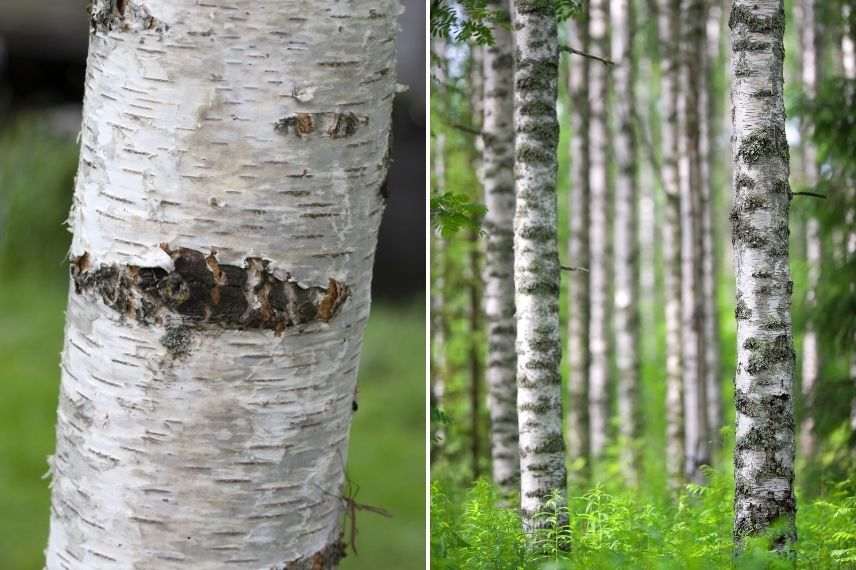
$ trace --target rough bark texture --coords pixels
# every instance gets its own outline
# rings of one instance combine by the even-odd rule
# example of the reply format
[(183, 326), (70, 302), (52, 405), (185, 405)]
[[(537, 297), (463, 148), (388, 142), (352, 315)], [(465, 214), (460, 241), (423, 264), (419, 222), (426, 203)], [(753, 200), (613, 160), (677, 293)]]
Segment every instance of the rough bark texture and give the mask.
[[(590, 222), (589, 173), (589, 59), (572, 55), (568, 57), (569, 67), (569, 80), (571, 135), (570, 149), (571, 177), (569, 196), (570, 237), (569, 242), (569, 261), (572, 266), (588, 268), (590, 263), (588, 234)], [(570, 297), (568, 312), (569, 407), (568, 412), (568, 437), (569, 457), (571, 462), (580, 466), (580, 475), (583, 480), (588, 478), (591, 466), (588, 405), (589, 331), (589, 273), (582, 271), (573, 271), (568, 274)], [(587, 52), (589, 48), (588, 23), (588, 5), (583, 3), (583, 13), (577, 18), (568, 21), (568, 38), (576, 48)]]
[(639, 432), (638, 386), (639, 382), (638, 328), (639, 322), (638, 244), (637, 149), (634, 126), (635, 102), (635, 71), (632, 48), (633, 3), (628, 0), (612, 0), (610, 9), (612, 61), (617, 62), (613, 74), (615, 92), (614, 99), (615, 118), (614, 153), (617, 173), (615, 181), (614, 266), (615, 283), (613, 316), (614, 320), (617, 379), (617, 405), (619, 428), (622, 441), (622, 470), (628, 485), (635, 486), (638, 482), (639, 455), (635, 445)]
[(703, 245), (702, 268), (703, 318), (702, 331), (705, 339), (703, 351), (708, 423), (712, 455), (721, 447), (720, 434), (722, 427), (722, 408), (719, 323), (717, 306), (716, 235), (713, 222), (714, 196), (711, 176), (714, 165), (714, 157), (720, 154), (716, 148), (715, 123), (718, 114), (714, 104), (710, 80), (713, 70), (719, 65), (720, 51), (720, 34), (722, 11), (720, 0), (713, 0), (707, 4), (705, 48), (703, 55), (703, 71), (699, 77), (699, 108), (701, 171), (701, 226)]
[(556, 19), (552, 4), (522, 0), (513, 0), (512, 11), (515, 50), (514, 69), (514, 106), (516, 209), (514, 223), (514, 272), (517, 315), (517, 368), (521, 482), (521, 508), (524, 527), (527, 531), (546, 525), (547, 521), (535, 518), (536, 513), (546, 510), (551, 495), (557, 495), (560, 505), (565, 503), (566, 482), (560, 365), (561, 347), (559, 324), (560, 269), (557, 246), (557, 209), (555, 189), (557, 170), (556, 150), (559, 132), (556, 114), (558, 55)]
[[(608, 127), (607, 104), (609, 93), (609, 70), (605, 65), (589, 65), (590, 110), (590, 168), (589, 172), (590, 196), (589, 248), (590, 254), (589, 281), (590, 305), (589, 342), (590, 363), (589, 368), (589, 410), (591, 455), (594, 462), (602, 457), (607, 443), (609, 418), (609, 320), (609, 267), (607, 251), (609, 230), (609, 194), (608, 162), (610, 142)], [(589, 5), (589, 30), (592, 54), (605, 58), (610, 58), (610, 42), (608, 33), (609, 13), (609, 0), (592, 0)]]
[(685, 474), (688, 479), (701, 483), (702, 477), (701, 466), (710, 464), (710, 436), (708, 424), (704, 358), (702, 266), (703, 244), (701, 221), (701, 199), (702, 191), (699, 110), (699, 77), (703, 70), (701, 64), (704, 46), (704, 0), (686, 0), (682, 2), (681, 47), (682, 66), (681, 71), (680, 121), (681, 125), (681, 154), (679, 163), (681, 202), (681, 303), (683, 384), (685, 411)]
[[(816, 444), (814, 429), (814, 398), (821, 367), (817, 333), (814, 320), (817, 303), (817, 290), (820, 279), (822, 256), (820, 225), (817, 218), (809, 214), (806, 220), (805, 235), (807, 274), (804, 307), (806, 317), (802, 350), (801, 387), (804, 413), (800, 427), (800, 456), (810, 461), (814, 455)], [(795, 7), (795, 26), (798, 33), (799, 59), (801, 71), (802, 92), (811, 99), (816, 95), (819, 70), (817, 24), (815, 14), (814, 0), (798, 0)], [(801, 182), (809, 191), (813, 191), (819, 180), (819, 166), (816, 149), (813, 144), (811, 127), (809, 121), (800, 121), (800, 142), (802, 147)]]
[(738, 548), (745, 537), (763, 532), (775, 521), (779, 526), (771, 548), (786, 552), (796, 538), (793, 484), (794, 445), (793, 393), (794, 357), (790, 308), (792, 287), (788, 263), (789, 161), (783, 97), (784, 15), (782, 0), (734, 0), (730, 18), (732, 60), (733, 182), (732, 238), (735, 256), (738, 359), (735, 380), (736, 417), (734, 535)]
[(662, 112), (662, 174), (665, 197), (665, 204), (662, 234), (665, 290), (666, 354), (667, 465), (671, 487), (675, 490), (683, 480), (685, 457), (681, 333), (681, 326), (680, 201), (678, 162), (679, 151), (678, 146), (679, 134), (678, 113), (679, 61), (677, 57), (680, 24), (678, 0), (659, 0), (658, 34), (662, 48), (661, 72)]
[(386, 173), (394, 74), (397, 2), (381, 0), (349, 4), (334, 2), (214, 2), (141, 0), (93, 3), (80, 162), (71, 216), (74, 285), (69, 294), (53, 473), (51, 522), (46, 568), (333, 568), (344, 553), (340, 529), (345, 503), (341, 495), (363, 327), (368, 317), (372, 263), (384, 200), (379, 191)]
[[(500, 25), (494, 28), (494, 45), (485, 49), (483, 65), (484, 69), (483, 172), (483, 183), (487, 210), (484, 220), (486, 251), (484, 271), (484, 309), (487, 322), (488, 360), (487, 366), (488, 406), (491, 422), (491, 452), (493, 481), (505, 494), (517, 490), (519, 482), (519, 468), (515, 337), (516, 333), (514, 296), (514, 255), (513, 251), (514, 189), (513, 60), (513, 45), (510, 31)], [(492, 8), (508, 11), (507, 1), (492, 3)]]

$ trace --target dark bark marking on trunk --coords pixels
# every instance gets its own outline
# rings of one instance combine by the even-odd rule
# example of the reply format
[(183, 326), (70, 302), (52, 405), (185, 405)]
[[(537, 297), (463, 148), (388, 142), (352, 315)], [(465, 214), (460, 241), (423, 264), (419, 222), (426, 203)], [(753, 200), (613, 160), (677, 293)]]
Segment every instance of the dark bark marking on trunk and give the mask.
[(292, 561), (273, 565), (269, 570), (332, 570), (338, 567), (339, 562), (345, 558), (347, 546), (340, 536), (340, 539), (326, 546), (319, 551), (309, 556)]
[[(168, 322), (167, 315), (177, 316), (186, 324), (215, 324), (227, 329), (273, 329), (279, 335), (287, 327), (318, 321), (327, 322), (333, 318), (350, 293), (347, 286), (331, 277), (327, 287), (302, 287), (290, 279), (282, 280), (274, 276), (269, 268), (269, 261), (254, 257), (246, 258), (243, 267), (218, 263), (214, 251), (207, 255), (188, 248), (171, 249), (161, 245), (173, 260), (174, 268), (171, 272), (159, 267), (103, 265), (93, 270), (88, 252), (71, 260), (71, 274), (76, 294), (95, 293), (107, 305), (125, 317), (147, 325)], [(172, 329), (160, 341), (175, 355), (185, 354), (189, 343), (189, 330)]]
[(274, 123), (274, 130), (278, 133), (285, 135), (292, 133), (300, 139), (314, 133), (320, 133), (321, 137), (325, 135), (332, 139), (348, 138), (354, 135), (361, 126), (368, 125), (370, 119), (366, 116), (360, 116), (352, 112), (340, 113), (318, 112), (320, 113), (297, 113), (283, 118)]

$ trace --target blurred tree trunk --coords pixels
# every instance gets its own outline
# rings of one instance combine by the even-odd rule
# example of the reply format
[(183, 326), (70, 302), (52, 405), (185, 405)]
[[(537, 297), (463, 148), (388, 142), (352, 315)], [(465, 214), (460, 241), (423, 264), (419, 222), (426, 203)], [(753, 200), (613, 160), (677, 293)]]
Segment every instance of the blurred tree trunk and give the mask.
[[(480, 265), (480, 244), (478, 230), (472, 228), (469, 233), (469, 278), (468, 282), (469, 296), (470, 353), (469, 357), (470, 371), (470, 423), (472, 472), (474, 480), (481, 476), (480, 466), (481, 450), (481, 385), (483, 381), (483, 373), (481, 359), (482, 329), (481, 316), (482, 306), (481, 293), (482, 279)], [(470, 77), (471, 126), (479, 131), (482, 123), (484, 89), (483, 48), (479, 46), (471, 46)], [(483, 148), (481, 136), (475, 136), (473, 140), (474, 150), (471, 163), (476, 174), (477, 182), (480, 186), (483, 178), (481, 155)], [(482, 195), (481, 189), (477, 187), (473, 193), (477, 198)]]
[(702, 329), (703, 309), (702, 271), (703, 239), (701, 223), (701, 197), (702, 191), (699, 110), (699, 78), (703, 71), (702, 61), (704, 50), (704, 0), (682, 0), (681, 47), (681, 91), (679, 100), (681, 131), (681, 154), (679, 163), (681, 202), (681, 301), (683, 380), (685, 410), (685, 440), (686, 461), (685, 474), (689, 479), (700, 483), (703, 477), (699, 467), (710, 464), (710, 437), (707, 418), (706, 391), (703, 353), (705, 340)]
[(558, 55), (556, 15), (552, 3), (535, 3), (513, 0), (512, 14), (515, 53), (514, 70), (514, 105), (516, 208), (514, 223), (515, 297), (517, 316), (517, 366), (521, 483), (521, 510), (524, 527), (527, 531), (551, 524), (536, 514), (546, 511), (551, 496), (556, 496), (560, 504), (565, 504), (566, 477), (560, 366), (561, 348), (559, 321), (560, 271), (557, 243), (557, 216), (556, 193), (558, 126), (556, 114)]
[[(513, 49), (511, 32), (503, 26), (493, 28), (494, 45), (485, 49), (483, 65), (484, 70), (483, 169), (483, 183), (487, 210), (484, 221), (486, 240), (486, 253), (484, 271), (484, 309), (487, 321), (488, 347), (487, 381), (488, 385), (488, 409), (491, 421), (491, 449), (493, 481), (506, 495), (517, 490), (519, 483), (519, 467), (516, 375), (513, 230), (514, 198), (513, 63)], [(491, 2), (491, 8), (508, 13), (508, 0)]]
[(618, 396), (617, 401), (619, 426), (622, 442), (622, 455), (621, 462), (625, 479), (631, 487), (638, 484), (639, 455), (636, 450), (636, 440), (639, 436), (639, 379), (638, 328), (639, 324), (638, 207), (637, 145), (634, 126), (635, 106), (635, 65), (633, 59), (634, 10), (632, 0), (611, 0), (611, 37), (612, 59), (616, 64), (614, 71), (615, 130), (614, 141), (616, 168), (614, 242), (614, 270), (615, 274), (614, 317)]
[(678, 57), (680, 30), (679, 0), (659, 0), (658, 30), (662, 51), (661, 67), (662, 115), (662, 175), (666, 200), (662, 232), (665, 273), (666, 372), (667, 444), (667, 468), (672, 489), (676, 489), (683, 480), (685, 457), (683, 388), (682, 377), (681, 314), (680, 211), (680, 190), (678, 166), (679, 148), (679, 131), (678, 110), (680, 61)]
[[(297, 20), (293, 3), (237, 0), (229, 12), (189, 0), (117, 2), (93, 2), (79, 169), (70, 221), (74, 236), (53, 472), (50, 532), (46, 568), (335, 568), (344, 553), (341, 523), (346, 503), (341, 497), (363, 329), (369, 314), (372, 265), (384, 201), (381, 190), (386, 173), (395, 72), (396, 1), (370, 0), (355, 5), (323, 0), (304, 5)], [(290, 48), (299, 36), (307, 49)]]
[[(431, 289), (430, 293), (431, 311), (431, 410), (442, 410), (444, 406), (445, 386), (448, 369), (445, 344), (448, 337), (448, 324), (445, 309), (445, 292), (448, 263), (446, 257), (445, 244), (442, 237), (431, 231)], [(431, 151), (432, 173), (431, 177), (432, 195), (441, 196), (445, 191), (446, 174), (445, 169), (445, 135), (437, 131), (433, 138), (433, 147)], [(432, 90), (435, 96), (442, 91), (440, 87), (446, 80), (445, 41), (439, 38), (434, 38), (431, 43), (432, 59), (432, 75), (438, 86)], [(431, 436), (431, 461), (436, 460), (445, 440), (445, 430), (440, 420)]]
[[(569, 197), (570, 232), (569, 249), (569, 261), (572, 266), (588, 269), (590, 263), (588, 233), (590, 224), (589, 171), (589, 59), (572, 55), (568, 57), (569, 67), (569, 81), (571, 136), (570, 148), (571, 178)], [(576, 270), (569, 273), (570, 300), (568, 311), (569, 410), (568, 415), (568, 436), (569, 456), (572, 463), (580, 466), (580, 480), (587, 481), (590, 475), (591, 465), (588, 412), (589, 320), (590, 301), (589, 294), (589, 272)], [(588, 5), (584, 3), (580, 17), (568, 20), (568, 34), (573, 46), (585, 52), (589, 51), (588, 22)]]
[[(815, 456), (816, 440), (814, 432), (815, 396), (821, 367), (820, 352), (814, 314), (817, 309), (817, 290), (821, 274), (822, 252), (819, 220), (808, 212), (805, 228), (807, 276), (804, 305), (805, 317), (805, 329), (803, 334), (802, 361), (802, 390), (804, 411), (800, 429), (800, 455), (809, 461)], [(798, 0), (795, 6), (794, 21), (797, 32), (802, 89), (804, 95), (812, 99), (816, 96), (819, 66), (817, 25), (814, 0)], [(800, 138), (802, 154), (800, 181), (808, 191), (814, 191), (819, 179), (819, 166), (817, 152), (812, 139), (813, 134), (810, 121), (803, 119), (800, 123)]]
[(735, 380), (736, 413), (734, 537), (739, 549), (745, 537), (761, 534), (776, 523), (772, 548), (786, 554), (796, 538), (793, 484), (794, 440), (793, 395), (794, 357), (790, 305), (792, 287), (788, 262), (789, 162), (783, 95), (783, 40), (785, 19), (782, 0), (734, 0), (730, 17), (732, 60), (733, 173), (734, 202), (731, 216), (736, 272), (737, 366)]
[[(602, 457), (607, 443), (609, 420), (609, 323), (608, 318), (609, 286), (608, 241), (609, 229), (609, 197), (608, 160), (610, 143), (608, 126), (607, 103), (609, 92), (609, 70), (605, 65), (589, 65), (590, 117), (590, 168), (589, 173), (590, 201), (589, 248), (590, 253), (589, 284), (590, 303), (589, 344), (590, 363), (589, 370), (589, 406), (590, 440), (592, 461), (596, 462)], [(591, 52), (595, 55), (604, 58), (610, 57), (610, 43), (608, 31), (609, 15), (609, 0), (592, 0), (589, 5), (589, 33)]]
[(716, 135), (714, 130), (717, 117), (711, 80), (715, 67), (719, 65), (722, 12), (721, 0), (711, 0), (707, 6), (705, 38), (706, 48), (703, 52), (703, 71), (699, 76), (699, 98), (701, 177), (701, 227), (703, 243), (702, 268), (704, 366), (707, 407), (707, 418), (710, 436), (712, 454), (721, 447), (720, 435), (722, 424), (722, 409), (719, 323), (717, 307), (716, 235), (713, 223), (714, 197), (711, 177), (714, 165)]
[[(851, 7), (846, 4), (842, 4), (842, 21), (845, 23), (841, 41), (841, 60), (844, 76), (848, 79), (856, 79), (856, 34), (856, 18), (851, 11)], [(856, 446), (856, 337), (854, 337), (849, 366), (849, 373), (854, 391), (851, 403), (850, 427), (852, 433), (851, 440)], [(847, 214), (848, 227), (853, 228), (856, 223), (856, 190), (851, 186), (850, 207)], [(847, 253), (850, 260), (856, 255), (856, 231), (851, 231), (847, 236)], [(856, 287), (856, 284), (851, 284), (851, 287)]]

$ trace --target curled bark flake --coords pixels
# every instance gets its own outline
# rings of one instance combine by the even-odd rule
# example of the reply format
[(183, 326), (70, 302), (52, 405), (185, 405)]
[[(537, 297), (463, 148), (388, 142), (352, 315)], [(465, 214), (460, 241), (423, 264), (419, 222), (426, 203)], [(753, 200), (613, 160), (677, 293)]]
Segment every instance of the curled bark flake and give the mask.
[(273, 330), (280, 334), (288, 327), (318, 321), (327, 322), (333, 318), (348, 296), (349, 290), (344, 284), (331, 278), (327, 287), (303, 287), (291, 280), (282, 280), (274, 276), (266, 259), (246, 258), (243, 267), (218, 263), (215, 251), (207, 255), (188, 248), (171, 249), (163, 244), (162, 249), (173, 259), (174, 269), (170, 272), (158, 267), (103, 265), (93, 270), (87, 253), (71, 261), (71, 273), (77, 294), (94, 293), (107, 305), (125, 317), (146, 324), (168, 322), (173, 317), (182, 318), (183, 322), (216, 324), (225, 328), (238, 329), (259, 328)]

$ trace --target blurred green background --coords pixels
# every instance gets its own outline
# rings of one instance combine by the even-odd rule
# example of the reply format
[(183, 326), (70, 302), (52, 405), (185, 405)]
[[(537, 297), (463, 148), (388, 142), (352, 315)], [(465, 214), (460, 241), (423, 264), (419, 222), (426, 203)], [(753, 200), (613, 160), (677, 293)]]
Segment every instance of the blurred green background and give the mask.
[[(77, 160), (77, 147), (67, 134), (57, 134), (48, 116), (24, 116), (0, 129), (0, 570), (26, 570), (42, 568), (49, 520), (49, 495), (46, 457), (52, 453), (67, 282), (66, 253), (70, 235), (62, 226), (68, 212)], [(409, 300), (375, 301), (366, 334), (359, 378), (359, 409), (354, 418), (348, 471), (351, 481), (359, 488), (355, 501), (389, 510), (391, 519), (363, 511), (357, 514), (359, 555), (349, 552), (342, 569), (425, 568), (425, 458), (424, 303), (421, 294)]]

